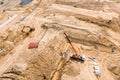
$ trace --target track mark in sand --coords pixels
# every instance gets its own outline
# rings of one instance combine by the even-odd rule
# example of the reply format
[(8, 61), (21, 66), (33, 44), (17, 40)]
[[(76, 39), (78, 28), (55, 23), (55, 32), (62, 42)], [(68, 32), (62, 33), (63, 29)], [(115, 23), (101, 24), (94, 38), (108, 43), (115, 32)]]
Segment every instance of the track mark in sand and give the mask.
[[(98, 79), (102, 80), (106, 78), (107, 79), (114, 80), (113, 78), (108, 71), (106, 66), (107, 60), (108, 59), (110, 58), (110, 55), (107, 55), (102, 59), (101, 64), (103, 70), (101, 71), (105, 71), (103, 72), (105, 73), (101, 72), (101, 77)], [(105, 76), (106, 74), (106, 77)], [(109, 75), (109, 76), (108, 77), (108, 75)]]
[[(4, 73), (10, 65), (12, 65), (15, 60), (16, 60), (19, 55), (19, 52), (14, 52), (16, 53), (6, 55), (0, 62), (1, 66), (0, 64), (0, 74), (1, 76), (3, 72)], [(20, 45), (18, 49), (20, 49), (18, 51), (22, 50), (23, 47)], [(17, 50), (16, 49), (16, 51), (17, 51)]]

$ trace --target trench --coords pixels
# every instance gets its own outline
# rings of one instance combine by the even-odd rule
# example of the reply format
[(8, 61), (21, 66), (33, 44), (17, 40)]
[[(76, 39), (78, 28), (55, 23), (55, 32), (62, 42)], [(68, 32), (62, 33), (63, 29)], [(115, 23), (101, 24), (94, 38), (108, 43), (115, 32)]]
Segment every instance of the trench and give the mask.
[[(59, 36), (56, 36), (58, 37), (52, 40), (48, 43), (48, 46), (46, 46), (45, 51), (44, 49), (42, 53), (41, 51), (39, 56), (36, 56), (38, 57), (36, 58), (40, 60), (39, 61), (36, 61), (38, 60), (34, 59), (36, 62), (33, 61), (31, 64), (30, 62), (30, 66), (32, 63), (34, 63), (36, 64), (33, 64), (32, 68), (30, 68), (30, 71), (28, 67), (29, 72), (28, 70), (27, 72), (26, 70), (27, 74), (31, 74), (31, 71), (34, 72), (31, 70), (35, 69), (36, 73), (35, 71), (34, 75), (39, 75), (43, 77), (43, 79), (39, 78), (39, 80), (61, 80), (61, 78), (63, 74), (64, 68), (66, 68), (67, 64), (68, 66), (69, 60), (67, 59), (69, 55), (68, 55), (70, 51), (71, 49), (72, 48), (67, 48), (67, 50), (70, 50), (68, 51), (67, 51), (65, 56), (64, 58), (59, 56), (59, 52), (60, 52), (59, 48), (62, 46), (60, 45), (68, 42), (66, 41), (65, 43), (63, 36), (62, 38), (60, 34)], [(68, 35), (70, 39), (73, 43), (86, 45), (90, 46), (94, 45), (92, 44), (96, 42), (92, 41), (87, 40), (89, 41), (87, 41), (85, 37), (85, 40), (84, 37), (82, 42), (82, 38), (81, 40), (82, 37), (79, 38), (79, 36), (76, 36), (81, 34), (79, 33), (73, 36), (73, 34), (75, 34), (75, 32), (73, 29), (70, 35), (69, 33)], [(58, 59), (59, 60), (57, 65), (54, 66), (54, 63), (53, 65), (52, 60), (55, 64), (56, 63), (55, 59)], [(101, 47), (106, 46), (104, 47), (109, 47), (100, 43), (98, 43), (99, 47), (101, 44)], [(52, 72), (52, 69), (56, 66), (56, 68), (54, 72)], [(53, 55), (56, 55), (56, 57), (54, 57), (54, 61), (51, 57), (53, 57)], [(66, 51), (66, 46), (65, 49), (61, 50), (63, 51), (62, 54), (65, 50)], [(56, 47), (55, 43), (56, 44), (60, 46), (57, 46), (57, 49)], [(46, 72), (46, 67), (49, 70), (47, 71)], [(42, 76), (42, 70), (44, 74)], [(59, 40), (60, 38), (61, 40), (61, 41)], [(82, 43), (83, 41), (85, 43)], [(34, 74), (30, 75), (33, 76), (33, 75)], [(82, 35), (84, 36), (83, 33)], [(58, 57), (60, 58), (55, 58)], [(50, 68), (48, 67), (51, 66)], [(67, 31), (66, 33), (68, 33)], [(38, 64), (37, 62), (38, 62), (39, 62)], [(50, 78), (49, 76), (50, 74)], [(37, 78), (36, 80), (38, 80)]]
[(69, 60), (67, 60), (67, 56), (68, 56), (67, 52), (65, 53), (66, 54), (62, 53), (64, 56), (64, 59), (62, 56), (57, 66), (57, 69), (56, 70), (52, 75), (50, 79), (51, 80), (61, 80), (61, 78), (63, 70), (67, 64), (68, 62), (69, 64)]
[(64, 60), (66, 59), (61, 59), (58, 65), (56, 70), (53, 74), (50, 80), (61, 80), (62, 72), (62, 71), (66, 65), (69, 61)]

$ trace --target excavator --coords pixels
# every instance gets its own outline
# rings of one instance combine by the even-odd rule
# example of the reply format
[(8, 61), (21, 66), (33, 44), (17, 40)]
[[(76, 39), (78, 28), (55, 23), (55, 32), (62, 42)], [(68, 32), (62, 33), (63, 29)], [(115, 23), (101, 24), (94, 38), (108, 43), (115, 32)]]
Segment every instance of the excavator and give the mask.
[(23, 26), (22, 30), (20, 31), (28, 34), (30, 33), (36, 30), (35, 29), (35, 28), (28, 26)]
[(74, 53), (70, 55), (70, 59), (82, 62), (86, 61), (85, 60), (85, 55), (78, 55), (78, 54), (72, 43), (65, 32), (64, 33), (64, 34), (68, 42), (71, 46), (73, 52)]

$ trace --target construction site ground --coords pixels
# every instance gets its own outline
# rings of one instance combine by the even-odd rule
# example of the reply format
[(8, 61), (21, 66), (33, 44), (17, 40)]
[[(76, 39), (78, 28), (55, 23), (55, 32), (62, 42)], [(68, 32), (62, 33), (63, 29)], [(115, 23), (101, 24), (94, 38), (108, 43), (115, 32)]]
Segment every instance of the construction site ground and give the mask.
[[(0, 5), (0, 80), (120, 80), (120, 0), (33, 0), (28, 4), (24, 5), (20, 5), (22, 0), (0, 0), (5, 2)], [(76, 50), (79, 55), (85, 55), (86, 58), (84, 63), (74, 60), (70, 60), (70, 55), (74, 53), (70, 45), (63, 34), (66, 33), (73, 44)], [(35, 31), (28, 33), (22, 32), (23, 26), (29, 26), (36, 29)], [(39, 42), (38, 48), (27, 49), (30, 42)], [(101, 74), (97, 77), (94, 72), (94, 67), (99, 65)]]

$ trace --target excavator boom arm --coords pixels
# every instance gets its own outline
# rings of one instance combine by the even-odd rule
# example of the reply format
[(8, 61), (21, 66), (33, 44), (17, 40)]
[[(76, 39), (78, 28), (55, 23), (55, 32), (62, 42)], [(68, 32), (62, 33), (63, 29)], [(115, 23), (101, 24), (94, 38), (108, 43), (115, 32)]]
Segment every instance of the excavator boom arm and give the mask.
[(66, 33), (64, 33), (65, 36), (67, 40), (70, 44), (75, 56), (77, 56), (78, 55), (76, 50), (68, 37)]

